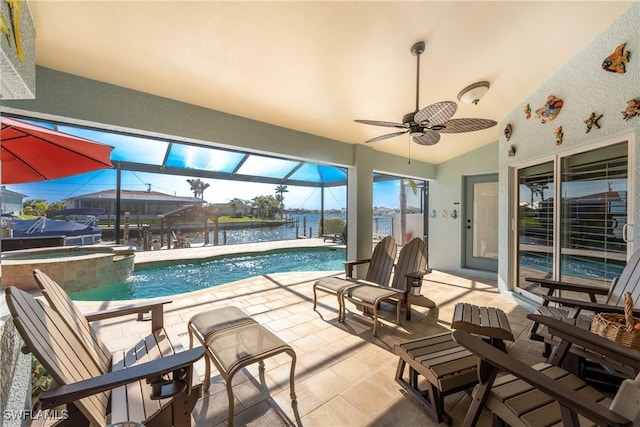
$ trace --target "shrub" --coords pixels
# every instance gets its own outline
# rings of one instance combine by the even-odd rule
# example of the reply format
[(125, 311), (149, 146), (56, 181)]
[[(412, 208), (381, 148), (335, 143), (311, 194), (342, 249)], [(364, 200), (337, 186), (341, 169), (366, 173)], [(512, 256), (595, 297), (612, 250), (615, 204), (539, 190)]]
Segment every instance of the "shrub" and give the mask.
[(32, 356), (31, 367), (32, 398), (36, 399), (41, 392), (48, 390), (52, 382), (52, 378), (47, 371), (42, 365), (36, 358)]
[[(324, 234), (338, 234), (343, 232), (345, 228), (346, 224), (346, 220), (342, 218), (338, 217), (324, 217)], [(322, 230), (321, 223), (319, 220), (318, 224), (319, 230)]]

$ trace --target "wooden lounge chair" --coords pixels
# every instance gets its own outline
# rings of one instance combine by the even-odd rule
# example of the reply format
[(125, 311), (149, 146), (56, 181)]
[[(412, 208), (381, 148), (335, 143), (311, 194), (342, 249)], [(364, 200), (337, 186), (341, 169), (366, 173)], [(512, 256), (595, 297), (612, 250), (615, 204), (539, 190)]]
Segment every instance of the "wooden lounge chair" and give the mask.
[[(612, 402), (608, 398), (573, 375), (559, 368), (572, 345), (579, 345), (633, 367), (636, 372), (640, 372), (640, 352), (629, 348), (557, 319), (538, 315), (528, 315), (529, 319), (544, 325), (556, 336), (561, 338), (561, 344), (556, 347), (548, 363), (541, 363), (531, 367), (465, 331), (459, 330), (452, 333), (455, 340), (480, 358), (478, 369), (479, 384), (474, 390), (471, 404), (463, 425), (467, 427), (476, 425), (482, 409), (486, 408), (493, 413), (495, 426), (501, 420), (511, 426), (546, 426), (563, 424), (567, 426), (590, 425), (594, 424), (611, 426), (636, 425), (640, 420), (640, 407), (637, 403), (640, 398), (639, 385), (628, 387), (624, 384)], [(497, 377), (498, 372), (512, 374)], [(637, 394), (630, 394), (634, 388)]]
[(317, 304), (317, 290), (336, 295), (339, 306), (339, 320), (343, 322), (342, 315), (343, 314), (341, 293), (348, 287), (358, 283), (353, 276), (353, 271), (355, 266), (368, 263), (369, 267), (364, 280), (368, 282), (384, 285), (388, 284), (392, 273), (397, 250), (397, 246), (393, 237), (387, 236), (378, 243), (375, 247), (371, 258), (344, 262), (345, 270), (345, 277), (330, 277), (321, 279), (315, 282), (313, 286), (313, 308), (315, 311)]
[(342, 231), (343, 232), (337, 233), (324, 234), (320, 237), (322, 237), (324, 242), (330, 241), (334, 243), (341, 244), (342, 244), (346, 243), (347, 227), (345, 226)]
[(200, 348), (183, 352), (181, 345), (177, 340), (172, 342), (163, 328), (157, 330), (130, 349), (120, 350), (111, 355), (98, 336), (87, 332), (84, 328), (82, 319), (71, 319), (17, 288), (9, 287), (7, 291), (7, 301), (15, 324), (27, 347), (53, 377), (55, 386), (39, 396), (40, 409), (45, 410), (67, 404), (68, 416), (64, 423), (71, 426), (88, 425), (100, 426), (109, 423), (129, 421), (142, 422), (149, 426), (191, 426), (191, 412), (201, 393), (201, 385), (193, 387), (193, 364), (204, 355), (204, 349)]
[[(542, 296), (544, 303), (536, 309), (538, 314), (568, 320), (588, 329), (591, 323), (593, 312), (604, 312), (624, 314), (624, 292), (631, 292), (635, 303), (635, 315), (640, 314), (640, 277), (640, 251), (636, 251), (629, 260), (619, 278), (613, 280), (612, 284), (608, 290), (600, 287), (536, 278), (525, 278), (526, 281), (538, 284), (539, 286), (547, 289), (547, 294)], [(545, 342), (545, 356), (550, 354), (551, 346), (555, 344), (555, 340), (543, 331), (539, 333), (539, 325), (534, 322), (531, 328), (529, 337), (533, 340)], [(590, 301), (565, 298), (552, 295), (557, 291), (563, 291), (579, 293), (588, 296)], [(604, 296), (604, 302), (598, 304), (597, 295)], [(586, 315), (581, 313), (582, 309), (592, 313)], [(550, 301), (560, 306), (549, 306)]]
[(344, 321), (345, 317), (344, 298), (357, 305), (373, 311), (374, 324), (373, 335), (377, 336), (378, 316), (378, 307), (382, 301), (391, 301), (396, 303), (396, 323), (400, 325), (400, 315), (402, 307), (406, 307), (406, 319), (410, 320), (411, 303), (408, 294), (414, 284), (420, 286), (423, 276), (432, 272), (427, 268), (428, 260), (427, 246), (421, 238), (414, 238), (402, 248), (398, 257), (398, 261), (394, 268), (393, 278), (390, 286), (382, 286), (371, 283), (360, 283), (345, 289), (340, 295), (343, 300), (340, 305), (342, 312), (340, 318)]

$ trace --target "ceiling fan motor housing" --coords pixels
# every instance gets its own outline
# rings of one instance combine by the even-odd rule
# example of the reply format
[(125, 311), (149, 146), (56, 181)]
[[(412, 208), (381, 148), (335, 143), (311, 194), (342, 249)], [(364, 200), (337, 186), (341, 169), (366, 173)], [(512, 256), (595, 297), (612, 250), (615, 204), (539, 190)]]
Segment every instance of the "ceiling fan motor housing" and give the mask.
[(423, 136), (424, 134), (424, 128), (423, 128), (420, 126), (415, 124), (410, 127), (410, 135), (413, 137), (419, 136)]
[(414, 119), (415, 117), (416, 112), (410, 112), (412, 113), (408, 113), (403, 116), (402, 123), (405, 125), (411, 125), (415, 123)]
[(424, 134), (423, 127), (415, 122), (415, 116), (416, 112), (412, 112), (404, 115), (402, 121), (402, 122), (409, 130), (410, 136), (421, 136)]

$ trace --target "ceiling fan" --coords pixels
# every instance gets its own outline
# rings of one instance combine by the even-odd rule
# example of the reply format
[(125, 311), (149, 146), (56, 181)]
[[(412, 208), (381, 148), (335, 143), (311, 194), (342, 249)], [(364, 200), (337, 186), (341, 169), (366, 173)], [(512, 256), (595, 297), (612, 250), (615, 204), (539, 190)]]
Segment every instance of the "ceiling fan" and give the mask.
[(421, 41), (414, 44), (411, 48), (411, 54), (417, 57), (416, 96), (416, 104), (415, 111), (405, 114), (401, 123), (385, 121), (363, 120), (353, 120), (358, 123), (403, 129), (399, 131), (369, 139), (365, 143), (371, 143), (395, 137), (409, 132), (415, 143), (422, 145), (435, 145), (440, 139), (440, 133), (462, 133), (486, 129), (494, 126), (498, 123), (492, 120), (471, 118), (451, 119), (457, 109), (457, 103), (450, 101), (443, 101), (432, 104), (419, 110), (420, 57), (425, 49), (425, 43)]

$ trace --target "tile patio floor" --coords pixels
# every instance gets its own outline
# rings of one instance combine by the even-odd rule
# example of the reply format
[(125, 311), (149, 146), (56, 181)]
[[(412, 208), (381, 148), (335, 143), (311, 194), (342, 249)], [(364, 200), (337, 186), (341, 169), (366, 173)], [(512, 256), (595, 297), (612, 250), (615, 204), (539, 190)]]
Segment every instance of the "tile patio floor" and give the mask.
[[(377, 339), (371, 336), (372, 319), (365, 317), (349, 304), (345, 325), (337, 322), (337, 302), (334, 295), (320, 294), (318, 311), (312, 310), (312, 283), (328, 273), (309, 272), (273, 274), (239, 281), (205, 290), (172, 297), (173, 302), (165, 307), (165, 325), (179, 335), (187, 348), (188, 342), (186, 327), (188, 319), (195, 314), (218, 307), (233, 305), (240, 307), (294, 348), (298, 358), (295, 378), (297, 404), (293, 405), (289, 398), (288, 378), (290, 358), (283, 353), (266, 360), (266, 375), (261, 383), (256, 365), (251, 366), (234, 378), (236, 405), (235, 425), (266, 426), (290, 425), (309, 426), (429, 426), (438, 424), (393, 380), (398, 359), (392, 352), (395, 343), (449, 329), (455, 303), (462, 301), (483, 306), (497, 306), (507, 313), (517, 341), (508, 350), (521, 359), (541, 361), (541, 347), (527, 338), (527, 311), (509, 298), (498, 293), (495, 281), (462, 277), (435, 271), (423, 283), (422, 294), (437, 302), (436, 310), (413, 306), (412, 320), (399, 326), (394, 324), (395, 310), (390, 304), (381, 313), (383, 325), (379, 330)], [(212, 366), (212, 386), (195, 407), (193, 416), (197, 426), (211, 426), (226, 425), (228, 405), (223, 380)], [(136, 334), (148, 334), (149, 323), (129, 319), (98, 322), (98, 331), (110, 348), (117, 349), (132, 343)], [(453, 426), (461, 424), (471, 399), (465, 392), (446, 397), (446, 409), (453, 418)], [(156, 251), (155, 257), (179, 256), (180, 251), (189, 251), (190, 256), (206, 249), (193, 248), (181, 250)], [(99, 302), (80, 302), (81, 309), (88, 311), (116, 304)], [(203, 361), (195, 367), (201, 379), (204, 372)], [(490, 425), (490, 418), (486, 415), (479, 424)]]

